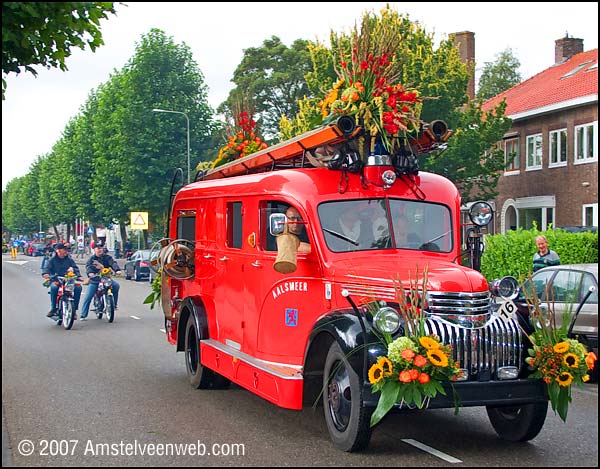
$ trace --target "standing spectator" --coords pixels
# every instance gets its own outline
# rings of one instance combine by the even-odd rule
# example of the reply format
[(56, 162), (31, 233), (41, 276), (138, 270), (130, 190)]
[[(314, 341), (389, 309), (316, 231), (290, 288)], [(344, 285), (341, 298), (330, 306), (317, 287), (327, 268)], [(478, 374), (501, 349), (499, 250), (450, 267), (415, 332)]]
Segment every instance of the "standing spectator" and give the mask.
[(537, 271), (544, 267), (556, 265), (560, 265), (560, 259), (558, 255), (555, 251), (549, 249), (549, 244), (547, 239), (544, 235), (540, 235), (536, 237), (536, 244), (539, 251), (533, 255), (533, 272)]

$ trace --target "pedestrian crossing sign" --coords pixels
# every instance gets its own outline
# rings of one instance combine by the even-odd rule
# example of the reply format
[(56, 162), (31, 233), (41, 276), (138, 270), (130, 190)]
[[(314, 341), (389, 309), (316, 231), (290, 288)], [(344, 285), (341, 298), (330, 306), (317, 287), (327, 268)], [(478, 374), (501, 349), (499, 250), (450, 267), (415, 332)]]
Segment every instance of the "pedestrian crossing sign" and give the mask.
[(136, 230), (148, 230), (148, 212), (131, 212), (131, 229)]

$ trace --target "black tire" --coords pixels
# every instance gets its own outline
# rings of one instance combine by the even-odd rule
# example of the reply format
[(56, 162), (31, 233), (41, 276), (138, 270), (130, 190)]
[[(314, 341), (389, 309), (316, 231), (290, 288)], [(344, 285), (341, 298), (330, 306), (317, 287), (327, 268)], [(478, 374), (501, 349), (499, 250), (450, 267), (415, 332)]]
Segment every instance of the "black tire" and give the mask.
[(131, 280), (131, 278), (132, 278), (127, 269), (125, 269), (125, 279), (127, 280)]
[(547, 413), (548, 407), (548, 402), (528, 404), (518, 406), (500, 406), (496, 407), (490, 406), (486, 407), (487, 413), (491, 423), (498, 436), (502, 439), (513, 442), (523, 442), (528, 441), (536, 437), (543, 427)]
[(106, 295), (106, 317), (109, 323), (113, 323), (115, 316), (115, 308), (114, 297), (111, 295)]
[(189, 381), (192, 386), (197, 389), (223, 389), (229, 386), (230, 380), (220, 375), (212, 370), (201, 365), (200, 348), (200, 341), (203, 337), (197, 326), (193, 314), (190, 314), (185, 329), (185, 356), (186, 368)]
[(62, 325), (66, 330), (70, 330), (73, 326), (75, 313), (74, 311), (73, 302), (68, 300), (65, 301), (61, 300), (60, 306), (62, 314)]
[(323, 380), (323, 400), (325, 419), (331, 440), (337, 448), (347, 452), (351, 452), (363, 450), (368, 446), (371, 436), (370, 418), (373, 410), (364, 406), (363, 391), (361, 380), (349, 363), (339, 345), (334, 341), (330, 347), (326, 359)]

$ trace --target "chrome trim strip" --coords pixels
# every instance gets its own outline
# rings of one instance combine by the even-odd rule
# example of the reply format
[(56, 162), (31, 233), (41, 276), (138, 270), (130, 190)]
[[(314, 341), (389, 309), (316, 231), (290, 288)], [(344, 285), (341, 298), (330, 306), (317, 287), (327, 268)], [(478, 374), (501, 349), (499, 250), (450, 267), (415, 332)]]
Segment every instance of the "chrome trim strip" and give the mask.
[[(211, 347), (236, 358), (241, 361), (270, 374), (277, 376), (279, 378), (284, 379), (303, 380), (302, 370), (304, 368), (298, 365), (273, 362), (263, 360), (253, 357), (234, 348), (212, 339), (208, 339), (199, 341)], [(283, 370), (287, 369), (290, 374), (285, 374)]]

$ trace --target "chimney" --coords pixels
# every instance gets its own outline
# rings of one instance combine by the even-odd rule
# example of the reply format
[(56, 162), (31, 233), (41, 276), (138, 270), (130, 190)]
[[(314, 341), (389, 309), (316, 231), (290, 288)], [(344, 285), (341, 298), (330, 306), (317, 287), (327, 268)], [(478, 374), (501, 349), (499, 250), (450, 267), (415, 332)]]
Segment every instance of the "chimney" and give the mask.
[(471, 76), (468, 83), (467, 94), (471, 100), (475, 98), (475, 40), (473, 32), (466, 31), (450, 34), (450, 38), (453, 40), (454, 45), (458, 47), (461, 60), (470, 67)]
[(569, 37), (568, 33), (566, 33), (565, 37), (557, 40), (555, 40), (555, 65), (558, 64), (563, 63), (574, 55), (583, 52), (583, 39)]

